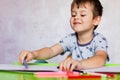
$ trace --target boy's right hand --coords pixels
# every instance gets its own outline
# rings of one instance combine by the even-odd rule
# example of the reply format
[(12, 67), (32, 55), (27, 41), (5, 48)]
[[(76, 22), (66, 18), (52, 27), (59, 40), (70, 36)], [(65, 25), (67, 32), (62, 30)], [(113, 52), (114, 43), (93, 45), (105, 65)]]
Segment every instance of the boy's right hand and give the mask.
[(32, 52), (25, 50), (24, 50), (20, 52), (19, 59), (19, 60), (22, 65), (25, 58), (26, 58), (26, 60), (27, 62), (33, 60), (34, 58), (34, 54)]

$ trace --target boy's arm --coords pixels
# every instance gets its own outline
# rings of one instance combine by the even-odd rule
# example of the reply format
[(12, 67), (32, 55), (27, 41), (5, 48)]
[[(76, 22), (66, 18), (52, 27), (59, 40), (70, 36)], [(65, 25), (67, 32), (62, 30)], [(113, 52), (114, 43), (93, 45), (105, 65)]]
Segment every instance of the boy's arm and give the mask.
[(106, 62), (107, 58), (107, 53), (104, 51), (99, 51), (96, 53), (97, 54), (92, 57), (88, 59), (82, 60), (80, 62), (83, 69), (95, 68), (104, 66)]
[(43, 59), (44, 60), (49, 59), (53, 57), (58, 55), (63, 52), (63, 48), (58, 44), (56, 44), (50, 47), (46, 47), (39, 50), (33, 51), (32, 52), (34, 55), (35, 56), (34, 59)]
[(32, 60), (35, 59), (39, 59), (44, 60), (49, 59), (63, 52), (63, 50), (62, 46), (58, 45), (60, 44), (56, 44), (50, 47), (43, 48), (39, 50), (33, 51), (29, 51), (25, 50), (21, 51), (20, 55), (19, 56), (19, 60), (22, 65), (24, 60), (25, 59), (25, 57), (27, 62)]
[(73, 71), (75, 69), (79, 70), (83, 69), (87, 69), (101, 67), (105, 65), (103, 64), (105, 64), (107, 59), (107, 55), (105, 51), (99, 51), (96, 53), (97, 54), (92, 57), (88, 59), (85, 59), (80, 61), (73, 59), (69, 56), (64, 60), (61, 62), (59, 66), (60, 66), (60, 70), (66, 70)]

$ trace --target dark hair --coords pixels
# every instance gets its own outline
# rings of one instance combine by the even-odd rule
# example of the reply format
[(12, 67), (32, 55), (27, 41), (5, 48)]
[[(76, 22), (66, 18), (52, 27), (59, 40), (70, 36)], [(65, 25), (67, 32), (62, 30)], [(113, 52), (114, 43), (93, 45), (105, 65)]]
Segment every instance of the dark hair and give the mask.
[[(71, 11), (76, 3), (79, 9), (79, 5), (85, 5), (86, 3), (90, 3), (93, 7), (93, 18), (96, 18), (98, 16), (102, 16), (103, 12), (103, 8), (99, 0), (73, 0), (72, 4), (71, 5)], [(95, 30), (96, 29), (98, 25), (96, 25), (94, 29)]]

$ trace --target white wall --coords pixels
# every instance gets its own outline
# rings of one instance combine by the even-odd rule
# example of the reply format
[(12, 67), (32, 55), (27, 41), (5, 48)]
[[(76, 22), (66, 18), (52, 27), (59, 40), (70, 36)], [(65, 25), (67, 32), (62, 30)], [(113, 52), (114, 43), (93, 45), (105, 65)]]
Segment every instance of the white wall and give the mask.
[(119, 11), (120, 7), (119, 3), (120, 1), (118, 0), (101, 0), (102, 4), (103, 4), (104, 10), (103, 18), (99, 27), (97, 30), (97, 31), (102, 33), (107, 37), (109, 46), (109, 50), (108, 51), (111, 59), (110, 63), (120, 63), (120, 49), (119, 51), (120, 45), (120, 33), (119, 35), (120, 29), (120, 9)]
[[(18, 61), (18, 56), (21, 50), (25, 49), (28, 50), (36, 50), (46, 46), (49, 46), (57, 42), (66, 35), (70, 33), (72, 31), (69, 24), (70, 12), (70, 5), (72, 0), (0, 0), (0, 63), (12, 63)], [(119, 33), (120, 29), (119, 27), (120, 23), (120, 9), (119, 11), (120, 5), (119, 6), (120, 1), (118, 0), (101, 0), (102, 3), (104, 8), (104, 12), (101, 23), (97, 30), (98, 32), (102, 33), (107, 37), (109, 45), (109, 52), (111, 60), (111, 63), (120, 63), (119, 59), (120, 57), (120, 50), (119, 52), (120, 44), (120, 40), (119, 42), (120, 37)], [(60, 57), (56, 57), (48, 61), (55, 62), (60, 62), (61, 59), (62, 61), (62, 57), (58, 56)]]

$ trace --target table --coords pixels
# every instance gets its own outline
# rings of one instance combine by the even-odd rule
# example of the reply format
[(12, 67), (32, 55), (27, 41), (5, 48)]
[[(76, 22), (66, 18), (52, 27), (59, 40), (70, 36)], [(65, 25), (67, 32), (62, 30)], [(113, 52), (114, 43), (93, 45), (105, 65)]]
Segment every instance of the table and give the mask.
[[(44, 76), (44, 74), (42, 73), (47, 73), (45, 75), (48, 73), (53, 73), (53, 75), (57, 74), (57, 72), (30, 72), (18, 71), (14, 71), (4, 70), (0, 70), (0, 80), (120, 80), (120, 74), (113, 74), (109, 76), (100, 76), (92, 75), (84, 74), (80, 74), (76, 76), (74, 75), (69, 75), (71, 76), (63, 74), (61, 77), (61, 74), (59, 74), (56, 76), (51, 76), (51, 78), (48, 74), (48, 76)], [(43, 74), (43, 76), (40, 75)]]
[(81, 74), (78, 79), (78, 77), (76, 78), (64, 77), (66, 76), (62, 77), (43, 77), (35, 76), (37, 75), (32, 72), (22, 72), (8, 71), (0, 71), (0, 80), (120, 80), (120, 74), (115, 74), (114, 76), (108, 77), (104, 77), (100, 76), (102, 77), (98, 76), (94, 77), (96, 76), (92, 77), (88, 77), (90, 76), (83, 77)]

